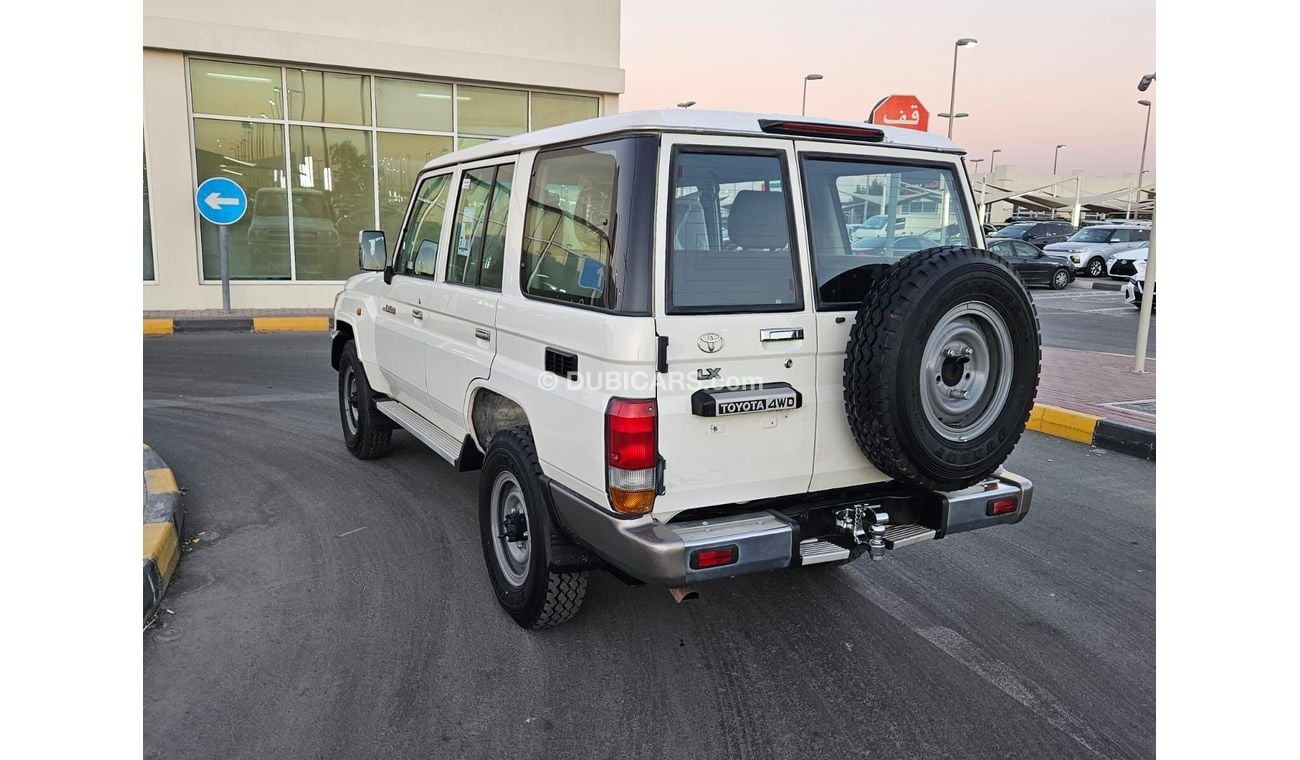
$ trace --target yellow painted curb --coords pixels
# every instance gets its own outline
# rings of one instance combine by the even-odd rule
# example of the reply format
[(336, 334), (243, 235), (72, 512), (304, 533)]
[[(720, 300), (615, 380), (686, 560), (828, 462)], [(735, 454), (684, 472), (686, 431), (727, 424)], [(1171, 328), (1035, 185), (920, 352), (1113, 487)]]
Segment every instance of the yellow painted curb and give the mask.
[(179, 555), (179, 545), (174, 525), (170, 521), (166, 522), (143, 524), (143, 555), (144, 559), (153, 561), (165, 585), (169, 580), (175, 568)]
[(329, 317), (253, 317), (253, 332), (317, 331), (322, 332), (329, 330)]
[(179, 491), (178, 485), (170, 468), (144, 470), (146, 488), (149, 494), (171, 493)]
[(173, 333), (173, 319), (143, 319), (143, 335), (160, 335)]
[(1093, 434), (1100, 417), (1044, 404), (1035, 404), (1026, 428), (1031, 430), (1077, 442), (1089, 444), (1093, 443)]

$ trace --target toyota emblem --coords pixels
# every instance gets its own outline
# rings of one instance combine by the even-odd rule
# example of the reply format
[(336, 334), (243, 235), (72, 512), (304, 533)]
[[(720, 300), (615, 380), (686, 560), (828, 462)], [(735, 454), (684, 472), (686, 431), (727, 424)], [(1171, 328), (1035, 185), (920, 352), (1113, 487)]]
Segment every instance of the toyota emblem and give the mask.
[(698, 338), (697, 343), (700, 350), (706, 353), (715, 353), (721, 350), (725, 342), (720, 334), (710, 332), (703, 334)]

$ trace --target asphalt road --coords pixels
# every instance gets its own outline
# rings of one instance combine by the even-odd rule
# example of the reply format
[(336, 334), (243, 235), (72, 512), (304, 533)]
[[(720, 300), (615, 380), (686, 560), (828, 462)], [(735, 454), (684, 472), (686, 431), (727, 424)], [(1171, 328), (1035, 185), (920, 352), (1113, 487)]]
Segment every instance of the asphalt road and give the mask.
[[(1035, 288), (1030, 291), (1038, 311), (1043, 345), (1052, 347), (1135, 355), (1139, 310), (1124, 301), (1123, 293), (1071, 287), (1061, 292)], [(1152, 314), (1147, 353), (1150, 358), (1156, 356), (1156, 315)], [(1091, 283), (1086, 277), (1081, 283)]]
[(1036, 481), (1033, 511), (1023, 523), (954, 537), (841, 568), (782, 571), (701, 585), (702, 599), (677, 606), (663, 589), (631, 589), (604, 573), (594, 573), (583, 611), (559, 629), (521, 631), (494, 603), (478, 543), (475, 474), (459, 474), (403, 432), (390, 456), (374, 462), (355, 461), (342, 446), (325, 335), (174, 335), (145, 340), (145, 435), (186, 488), (188, 546), (158, 625), (144, 634), (144, 756), (162, 758), (502, 757), (935, 758), (1147, 758), (1155, 754), (1155, 545), (1154, 465), (1028, 432), (1007, 465)]

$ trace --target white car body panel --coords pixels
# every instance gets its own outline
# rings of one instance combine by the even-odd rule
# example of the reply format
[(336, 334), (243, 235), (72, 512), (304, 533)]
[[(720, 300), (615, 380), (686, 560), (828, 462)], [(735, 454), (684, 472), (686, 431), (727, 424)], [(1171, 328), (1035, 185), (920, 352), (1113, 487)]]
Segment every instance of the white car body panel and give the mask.
[[(678, 110), (627, 114), (542, 130), (456, 152), (430, 161), (418, 182), (434, 173), (453, 172), (435, 277), (394, 276), (390, 286), (379, 273), (365, 273), (349, 280), (333, 311), (338, 329), (351, 329), (373, 390), (402, 402), (458, 441), (469, 435), (481, 451), (490, 443), (474, 426), (473, 409), (477, 396), (487, 390), (516, 402), (526, 413), (544, 474), (596, 505), (606, 505), (605, 413), (610, 397), (658, 398), (659, 451), (665, 462), (663, 493), (655, 499), (654, 516), (664, 521), (683, 509), (889, 481), (859, 450), (847, 426), (842, 387), (844, 353), (854, 313), (817, 310), (798, 154), (805, 151), (947, 164), (953, 168), (967, 213), (973, 223), (975, 200), (952, 143), (933, 134), (883, 127), (884, 143), (866, 144), (765, 135), (756, 131), (756, 118), (818, 119)], [(538, 148), (638, 129), (661, 133), (656, 199), (667, 192), (673, 145), (774, 150), (784, 155), (805, 308), (796, 312), (720, 314), (667, 314), (663, 276), (654, 282), (651, 316), (618, 315), (523, 295), (519, 269), (529, 182)], [(517, 161), (511, 194), (501, 292), (444, 282), (453, 239), (461, 170)], [(699, 388), (721, 386), (728, 377), (790, 384), (802, 394), (802, 408), (713, 418), (692, 414), (691, 395)], [(668, 205), (659, 200), (654, 209), (654, 272), (666, 272)], [(579, 381), (545, 371), (543, 357), (549, 347), (578, 357)], [(801, 328), (804, 339), (763, 343), (758, 336), (766, 328)], [(696, 343), (702, 333), (718, 333), (725, 344), (716, 354), (703, 353)], [(657, 373), (658, 337), (667, 336), (668, 374)], [(721, 368), (720, 380), (699, 380), (697, 369)], [(974, 224), (972, 245), (983, 245), (983, 231)], [(401, 240), (390, 240), (389, 253), (397, 252)]]

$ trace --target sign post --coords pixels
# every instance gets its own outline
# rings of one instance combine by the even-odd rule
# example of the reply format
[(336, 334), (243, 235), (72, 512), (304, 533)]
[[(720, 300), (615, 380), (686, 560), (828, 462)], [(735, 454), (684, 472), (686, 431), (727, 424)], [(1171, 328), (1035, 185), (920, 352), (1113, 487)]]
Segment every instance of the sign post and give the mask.
[(922, 131), (928, 131), (929, 112), (914, 95), (890, 95), (876, 103), (871, 110), (868, 123), (879, 124)]
[(227, 313), (231, 311), (229, 280), (228, 226), (239, 221), (247, 211), (247, 195), (240, 185), (232, 180), (221, 177), (207, 179), (200, 184), (195, 194), (195, 204), (202, 218), (218, 227), (219, 253), (223, 311)]

